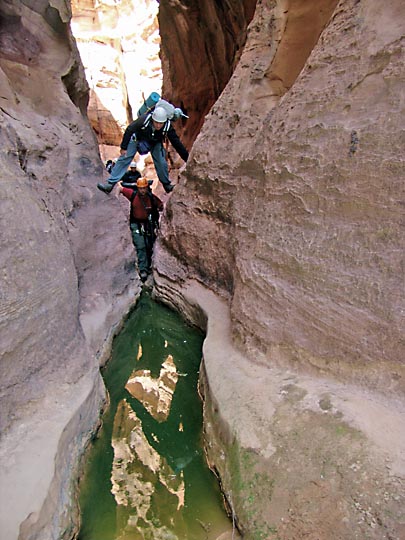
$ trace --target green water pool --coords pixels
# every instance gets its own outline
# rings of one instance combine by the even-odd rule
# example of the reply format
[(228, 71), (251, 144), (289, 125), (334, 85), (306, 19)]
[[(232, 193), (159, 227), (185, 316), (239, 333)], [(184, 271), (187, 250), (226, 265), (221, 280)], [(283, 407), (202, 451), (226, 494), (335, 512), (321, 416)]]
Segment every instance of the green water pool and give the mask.
[(214, 540), (230, 528), (216, 478), (206, 465), (202, 444), (202, 405), (197, 392), (198, 375), (204, 334), (186, 325), (179, 315), (143, 294), (121, 333), (114, 340), (111, 360), (103, 371), (103, 377), (110, 396), (110, 406), (103, 418), (103, 425), (93, 443), (87, 459), (79, 497), (82, 522), (78, 540)]

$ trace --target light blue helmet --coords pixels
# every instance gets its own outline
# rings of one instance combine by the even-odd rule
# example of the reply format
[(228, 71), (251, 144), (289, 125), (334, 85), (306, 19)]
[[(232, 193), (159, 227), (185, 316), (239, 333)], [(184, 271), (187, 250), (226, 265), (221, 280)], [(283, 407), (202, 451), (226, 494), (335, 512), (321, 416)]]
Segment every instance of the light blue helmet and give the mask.
[(156, 107), (153, 112), (152, 115), (152, 119), (157, 122), (162, 123), (166, 122), (168, 118), (168, 115), (166, 111), (163, 107)]

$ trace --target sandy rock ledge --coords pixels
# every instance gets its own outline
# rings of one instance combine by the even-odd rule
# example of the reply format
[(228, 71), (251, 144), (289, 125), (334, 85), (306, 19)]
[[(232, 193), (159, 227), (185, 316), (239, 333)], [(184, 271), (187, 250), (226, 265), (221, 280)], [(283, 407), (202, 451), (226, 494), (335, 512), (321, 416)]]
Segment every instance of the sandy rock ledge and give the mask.
[[(305, 538), (321, 540), (340, 539), (403, 539), (405, 534), (404, 507), (405, 454), (404, 405), (398, 401), (351, 386), (286, 370), (264, 366), (253, 358), (246, 357), (233, 347), (230, 331), (230, 317), (228, 303), (195, 281), (174, 281), (155, 271), (156, 297), (181, 312), (189, 322), (206, 329), (200, 383), (204, 401), (205, 436), (207, 456), (213, 470), (219, 475), (230, 512), (234, 512), (239, 529), (245, 539), (263, 539), (294, 540)], [(160, 251), (160, 271), (166, 267)]]

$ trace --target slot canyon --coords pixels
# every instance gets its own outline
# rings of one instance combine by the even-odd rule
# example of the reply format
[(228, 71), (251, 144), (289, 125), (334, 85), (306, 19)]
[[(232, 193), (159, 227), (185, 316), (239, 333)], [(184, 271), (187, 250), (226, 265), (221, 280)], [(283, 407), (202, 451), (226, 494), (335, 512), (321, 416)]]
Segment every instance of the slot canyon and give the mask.
[[(204, 442), (207, 461), (219, 479), (227, 510), (241, 537), (247, 540), (404, 540), (405, 536), (405, 149), (405, 6), (401, 0), (202, 0), (121, 0), (3, 0), (0, 4), (0, 174), (1, 184), (0, 433), (0, 540), (70, 540), (77, 537), (80, 519), (76, 493), (82, 458), (109, 400), (99, 371), (110, 357), (112, 342), (142, 293), (124, 204), (117, 196), (101, 193), (95, 185), (107, 175), (102, 161), (116, 154), (126, 125), (135, 118), (141, 94), (161, 89), (162, 96), (188, 113), (188, 121), (179, 120), (175, 128), (190, 153), (186, 166), (175, 152), (169, 152), (174, 191), (162, 196), (165, 205), (153, 257), (153, 296), (205, 332), (199, 385), (204, 402)], [(111, 59), (103, 79), (92, 86), (89, 76), (91, 62), (99, 67)], [(150, 61), (141, 86), (136, 41)], [(131, 32), (123, 37), (117, 14), (134, 20)], [(147, 9), (146, 31), (135, 11), (141, 3)], [(92, 38), (100, 55), (87, 48)]]

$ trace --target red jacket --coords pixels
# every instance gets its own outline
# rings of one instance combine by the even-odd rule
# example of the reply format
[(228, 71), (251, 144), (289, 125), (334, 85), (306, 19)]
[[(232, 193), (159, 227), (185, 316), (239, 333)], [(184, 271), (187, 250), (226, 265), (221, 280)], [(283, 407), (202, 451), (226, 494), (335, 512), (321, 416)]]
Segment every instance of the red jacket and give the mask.
[(147, 192), (143, 198), (138, 191), (134, 197), (133, 196), (134, 189), (123, 187), (121, 192), (127, 199), (131, 201), (131, 222), (146, 222), (148, 219), (148, 215), (150, 215), (153, 210), (160, 212), (163, 210), (163, 204), (161, 200), (153, 194), (151, 192)]

